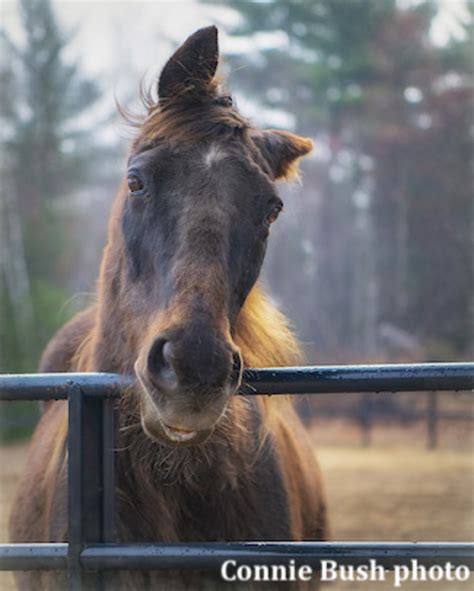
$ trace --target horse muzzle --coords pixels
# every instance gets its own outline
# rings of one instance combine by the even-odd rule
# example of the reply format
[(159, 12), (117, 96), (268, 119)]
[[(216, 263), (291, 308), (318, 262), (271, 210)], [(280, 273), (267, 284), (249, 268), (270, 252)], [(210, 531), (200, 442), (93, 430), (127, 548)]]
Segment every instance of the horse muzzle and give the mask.
[(138, 359), (135, 365), (135, 371), (142, 388), (140, 395), (141, 420), (143, 429), (148, 436), (162, 443), (170, 445), (197, 444), (206, 440), (223, 415), (230, 397), (240, 386), (242, 374), (242, 363), (240, 353), (232, 346), (215, 338), (207, 339), (203, 336), (191, 347), (188, 342), (159, 336)]

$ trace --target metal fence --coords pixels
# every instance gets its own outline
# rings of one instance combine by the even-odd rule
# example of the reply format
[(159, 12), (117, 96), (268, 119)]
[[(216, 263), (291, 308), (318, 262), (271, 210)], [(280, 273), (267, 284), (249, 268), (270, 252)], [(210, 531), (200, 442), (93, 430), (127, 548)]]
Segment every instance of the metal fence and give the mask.
[[(364, 565), (371, 558), (386, 568), (408, 563), (413, 559), (426, 566), (448, 562), (474, 569), (474, 543), (322, 542), (273, 542), (142, 544), (116, 543), (114, 497), (115, 482), (114, 467), (114, 402), (121, 394), (122, 389), (134, 382), (132, 377), (110, 374), (39, 374), (35, 375), (0, 375), (0, 400), (33, 400), (68, 399), (68, 543), (0, 544), (0, 570), (67, 570), (69, 590), (89, 589), (100, 589), (103, 583), (102, 572), (109, 570), (151, 570), (180, 569), (218, 570), (223, 561), (232, 559), (250, 564), (286, 564), (293, 558), (296, 564), (307, 564), (317, 569), (322, 559), (334, 559), (340, 564)], [(245, 370), (243, 395), (311, 394), (361, 392), (405, 392), (474, 390), (474, 363), (447, 363), (441, 364), (300, 367)]]
[[(315, 419), (326, 421), (341, 420), (358, 428), (358, 438), (355, 433), (353, 443), (359, 442), (362, 447), (369, 447), (374, 445), (373, 431), (378, 427), (397, 426), (405, 428), (417, 425), (422, 426), (424, 431), (425, 447), (429, 450), (434, 450), (442, 446), (443, 432), (449, 423), (449, 432), (463, 433), (458, 428), (451, 429), (452, 425), (467, 426), (472, 431), (474, 424), (474, 398), (463, 392), (444, 392), (453, 396), (441, 396), (435, 391), (427, 391), (422, 397), (418, 395), (414, 406), (413, 399), (409, 392), (410, 404), (405, 398), (405, 404), (400, 404), (395, 393), (387, 393), (385, 398), (369, 393), (360, 394), (354, 392), (356, 399), (343, 406), (332, 400), (330, 404), (326, 401), (323, 405), (313, 404), (300, 405), (299, 413), (305, 423), (309, 423)], [(449, 409), (443, 408), (444, 402), (451, 402)], [(469, 445), (469, 440), (463, 440), (463, 446)], [(375, 446), (379, 437), (375, 438)], [(3, 424), (0, 420), (0, 429)]]

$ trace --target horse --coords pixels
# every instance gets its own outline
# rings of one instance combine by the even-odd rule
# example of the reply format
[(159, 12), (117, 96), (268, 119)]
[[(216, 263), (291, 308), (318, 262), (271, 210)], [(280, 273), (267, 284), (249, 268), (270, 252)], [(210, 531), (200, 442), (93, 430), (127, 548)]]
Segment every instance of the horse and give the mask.
[[(298, 175), (298, 161), (312, 150), (312, 141), (290, 132), (258, 128), (238, 112), (217, 71), (219, 58), (217, 29), (213, 26), (198, 30), (181, 45), (164, 66), (157, 82), (158, 100), (144, 94), (146, 112), (130, 148), (126, 173), (114, 201), (100, 270), (96, 301), (62, 327), (49, 343), (41, 359), (40, 372), (112, 372), (136, 375), (136, 383), (117, 401), (116, 454), (117, 541), (142, 542), (325, 540), (328, 535), (326, 507), (320, 470), (302, 424), (287, 397), (234, 396), (242, 384), (243, 368), (294, 365), (301, 362), (300, 347), (283, 314), (274, 306), (258, 280), (271, 227), (284, 207), (275, 183)], [(32, 439), (11, 517), (10, 536), (13, 542), (67, 542), (67, 407), (64, 400), (47, 403)], [(154, 589), (162, 583), (169, 589), (222, 588), (223, 582), (201, 574), (199, 580), (181, 572), (163, 573), (156, 572), (117, 572), (108, 575), (106, 589)], [(16, 574), (19, 591), (65, 589), (64, 574), (43, 572)]]

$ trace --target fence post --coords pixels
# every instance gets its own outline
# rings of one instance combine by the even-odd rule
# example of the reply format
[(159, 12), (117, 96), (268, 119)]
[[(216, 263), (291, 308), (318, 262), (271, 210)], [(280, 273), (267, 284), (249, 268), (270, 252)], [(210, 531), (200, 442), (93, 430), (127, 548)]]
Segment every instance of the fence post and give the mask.
[(362, 447), (370, 447), (372, 442), (371, 432), (372, 422), (372, 398), (371, 394), (365, 394), (363, 398), (360, 411), (359, 418), (361, 429), (361, 433), (362, 439), (361, 443)]
[(437, 448), (438, 444), (438, 392), (429, 392), (428, 395), (427, 422), (427, 448), (431, 450)]
[(80, 388), (72, 384), (68, 392), (68, 546), (67, 569), (68, 591), (82, 591), (82, 576), (80, 560), (83, 539), (82, 526), (82, 465), (83, 461), (82, 450), (83, 397)]
[(72, 385), (69, 396), (68, 475), (69, 530), (68, 583), (69, 591), (80, 591), (99, 590), (103, 588), (103, 572), (85, 572), (81, 566), (80, 555), (85, 544), (113, 542), (115, 537), (114, 524), (114, 491), (115, 485), (114, 462), (114, 399), (84, 395), (79, 388)]

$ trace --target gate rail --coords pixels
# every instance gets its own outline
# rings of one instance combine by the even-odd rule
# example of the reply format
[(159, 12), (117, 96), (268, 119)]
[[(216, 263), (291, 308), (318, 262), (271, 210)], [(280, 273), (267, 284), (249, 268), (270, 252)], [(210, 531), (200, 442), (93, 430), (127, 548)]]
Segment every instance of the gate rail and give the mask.
[[(112, 569), (128, 570), (195, 569), (217, 569), (224, 560), (232, 559), (250, 564), (286, 564), (293, 558), (296, 564), (308, 564), (316, 568), (322, 559), (332, 559), (341, 564), (363, 565), (371, 558), (388, 568), (415, 560), (426, 566), (448, 562), (457, 565), (463, 564), (474, 570), (474, 543), (412, 542), (272, 542), (145, 544), (117, 544), (114, 523), (114, 492), (115, 486), (114, 463), (114, 404), (124, 388), (133, 384), (133, 377), (112, 374), (62, 374), (0, 375), (0, 401), (65, 399), (68, 404), (68, 543), (0, 544), (0, 570), (67, 570), (69, 590), (102, 588), (104, 571)], [(361, 392), (406, 392), (474, 390), (474, 363), (433, 363), (385, 365), (300, 367), (253, 369), (244, 371), (242, 395), (311, 394)]]

